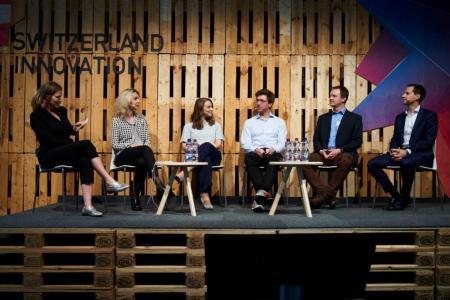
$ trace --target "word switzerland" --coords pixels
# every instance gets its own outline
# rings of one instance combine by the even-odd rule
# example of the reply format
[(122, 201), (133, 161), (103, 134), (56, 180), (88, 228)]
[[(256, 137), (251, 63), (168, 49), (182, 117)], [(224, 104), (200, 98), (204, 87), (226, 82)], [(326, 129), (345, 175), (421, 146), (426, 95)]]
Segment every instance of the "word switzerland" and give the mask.
[[(28, 70), (31, 74), (40, 73), (45, 70), (49, 74), (53, 73), (62, 74), (69, 72), (75, 74), (86, 72), (90, 73), (97, 72), (97, 74), (104, 72), (108, 74), (112, 72), (116, 74), (128, 73), (141, 74), (142, 70), (142, 57), (133, 55), (121, 56), (121, 52), (133, 53), (142, 49), (143, 53), (150, 52), (158, 52), (162, 50), (164, 43), (162, 36), (155, 34), (145, 36), (124, 34), (120, 41), (114, 40), (112, 34), (65, 34), (61, 33), (43, 34), (37, 34), (33, 35), (20, 33), (12, 33), (12, 47), (16, 50), (25, 50), (28, 55), (15, 56), (15, 62), (14, 69), (15, 73), (23, 73)], [(104, 55), (88, 55), (98, 51), (104, 51)], [(41, 52), (36, 55), (32, 52)]]

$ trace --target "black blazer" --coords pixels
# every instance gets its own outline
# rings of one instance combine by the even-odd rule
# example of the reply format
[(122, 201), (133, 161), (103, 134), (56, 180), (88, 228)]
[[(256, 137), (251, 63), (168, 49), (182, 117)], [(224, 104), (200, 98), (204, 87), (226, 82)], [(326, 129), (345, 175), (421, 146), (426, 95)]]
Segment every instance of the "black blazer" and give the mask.
[[(362, 143), (362, 117), (348, 110), (346, 110), (339, 126), (336, 137), (336, 148), (341, 148), (345, 152), (353, 153), (355, 159), (355, 163), (357, 162), (358, 156), (357, 152)], [(315, 130), (313, 139), (314, 147), (314, 152), (318, 152), (322, 149), (328, 148), (329, 137), (331, 128), (332, 111), (319, 116)]]
[(42, 108), (35, 111), (30, 114), (30, 124), (34, 132), (39, 143), (39, 148), (37, 152), (38, 159), (40, 159), (44, 153), (50, 149), (60, 146), (68, 144), (74, 141), (69, 137), (76, 134), (67, 116), (67, 109), (60, 106), (56, 112), (61, 120), (57, 119), (46, 110)]
[[(437, 114), (434, 112), (421, 107), (419, 111), (415, 122), (413, 128), (409, 143), (409, 148), (413, 154), (414, 153), (428, 152), (428, 154), (433, 154), (433, 148), (437, 134), (438, 128), (438, 121)], [(402, 148), (403, 142), (405, 121), (406, 119), (406, 114), (404, 112), (396, 116), (393, 136), (390, 143), (390, 148)]]

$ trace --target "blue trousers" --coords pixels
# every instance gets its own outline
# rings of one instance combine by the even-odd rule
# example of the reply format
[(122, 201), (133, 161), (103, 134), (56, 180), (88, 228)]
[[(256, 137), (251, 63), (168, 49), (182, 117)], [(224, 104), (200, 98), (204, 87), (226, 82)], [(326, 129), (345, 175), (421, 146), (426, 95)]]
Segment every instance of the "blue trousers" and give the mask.
[(404, 197), (409, 197), (414, 179), (415, 171), (415, 167), (419, 165), (429, 166), (431, 167), (433, 163), (434, 155), (432, 151), (426, 152), (419, 152), (408, 155), (398, 162), (391, 159), (390, 154), (384, 154), (372, 159), (368, 162), (368, 171), (382, 186), (385, 192), (389, 193), (393, 196), (395, 196), (396, 192), (393, 185), (386, 174), (382, 169), (387, 166), (400, 166), (400, 170), (402, 179), (402, 186), (401, 195)]
[(212, 177), (212, 167), (220, 164), (222, 158), (221, 153), (215, 146), (207, 142), (200, 145), (199, 150), (199, 156), (198, 160), (201, 162), (208, 162), (208, 166), (200, 166), (196, 168), (197, 176), (197, 180), (198, 186), (197, 186), (199, 193), (211, 193)]

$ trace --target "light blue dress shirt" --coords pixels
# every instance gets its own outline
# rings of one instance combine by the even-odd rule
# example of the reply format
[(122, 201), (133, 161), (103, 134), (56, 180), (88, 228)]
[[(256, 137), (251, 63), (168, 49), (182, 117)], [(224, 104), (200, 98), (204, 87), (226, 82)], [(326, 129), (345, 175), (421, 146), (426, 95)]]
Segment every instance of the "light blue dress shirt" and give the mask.
[(283, 151), (287, 135), (286, 123), (280, 118), (270, 114), (269, 118), (265, 120), (259, 114), (247, 120), (244, 124), (241, 139), (241, 147), (247, 152), (253, 152), (257, 148), (273, 148), (278, 153)]
[(339, 128), (341, 121), (346, 111), (346, 109), (345, 108), (338, 112), (332, 112), (331, 125), (330, 134), (328, 144), (328, 149), (332, 149), (336, 148), (336, 140), (337, 132)]

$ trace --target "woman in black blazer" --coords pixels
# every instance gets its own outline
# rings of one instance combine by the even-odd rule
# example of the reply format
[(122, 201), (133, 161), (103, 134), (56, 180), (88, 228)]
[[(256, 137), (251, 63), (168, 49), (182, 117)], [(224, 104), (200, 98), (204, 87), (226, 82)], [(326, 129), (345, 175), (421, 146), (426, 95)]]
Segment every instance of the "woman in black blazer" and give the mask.
[(94, 170), (105, 180), (108, 192), (117, 192), (128, 188), (128, 185), (117, 183), (106, 171), (93, 145), (89, 140), (85, 140), (74, 142), (72, 138), (85, 124), (81, 122), (72, 125), (68, 119), (67, 114), (67, 109), (61, 106), (62, 91), (62, 87), (57, 83), (51, 81), (42, 85), (32, 99), (32, 107), (33, 111), (30, 116), (30, 123), (33, 130), (39, 143), (39, 147), (37, 150), (37, 155), (40, 165), (44, 168), (50, 168), (60, 165), (66, 164), (74, 166), (80, 169), (80, 176), (82, 193), (84, 202), (84, 206), (82, 210), (82, 215), (99, 217), (103, 214), (96, 210), (92, 205), (92, 193), (94, 178)]

